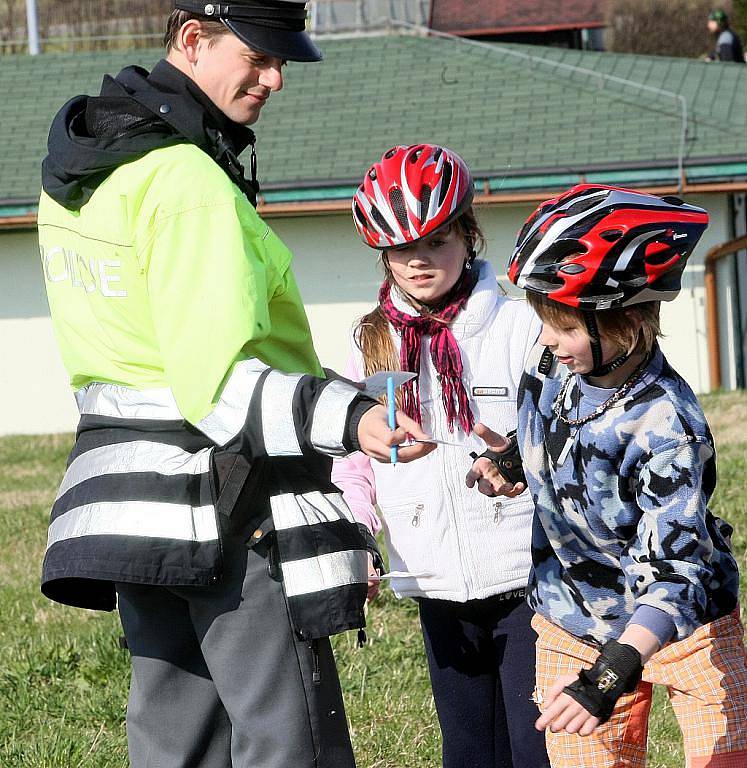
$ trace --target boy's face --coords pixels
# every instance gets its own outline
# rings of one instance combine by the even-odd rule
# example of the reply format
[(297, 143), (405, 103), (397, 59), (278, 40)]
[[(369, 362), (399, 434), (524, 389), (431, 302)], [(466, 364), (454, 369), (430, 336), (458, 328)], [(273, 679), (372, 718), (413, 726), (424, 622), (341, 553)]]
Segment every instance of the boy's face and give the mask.
[[(585, 328), (573, 318), (569, 318), (559, 326), (544, 321), (539, 341), (543, 345), (549, 347), (560, 363), (566, 365), (570, 371), (580, 374), (586, 374), (593, 369), (593, 358), (589, 336)], [(618, 346), (603, 337), (601, 343), (604, 363), (618, 356), (621, 351)]]

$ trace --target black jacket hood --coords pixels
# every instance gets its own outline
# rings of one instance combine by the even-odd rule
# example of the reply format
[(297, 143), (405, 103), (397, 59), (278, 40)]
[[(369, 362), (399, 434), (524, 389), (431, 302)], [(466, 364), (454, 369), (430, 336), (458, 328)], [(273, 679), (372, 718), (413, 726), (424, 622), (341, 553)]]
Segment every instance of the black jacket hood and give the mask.
[[(163, 59), (149, 72), (133, 65), (124, 69), (115, 78), (105, 75), (99, 97), (77, 96), (66, 103), (54, 118), (48, 138), (48, 154), (42, 164), (42, 185), (45, 192), (57, 202), (70, 210), (79, 210), (90, 198), (101, 183), (120, 165), (139, 159), (154, 149), (178, 143), (193, 143), (212, 157), (255, 205), (257, 190), (254, 133), (249, 129), (230, 121), (188, 77)], [(248, 145), (252, 146), (252, 179), (245, 179), (238, 156)]]

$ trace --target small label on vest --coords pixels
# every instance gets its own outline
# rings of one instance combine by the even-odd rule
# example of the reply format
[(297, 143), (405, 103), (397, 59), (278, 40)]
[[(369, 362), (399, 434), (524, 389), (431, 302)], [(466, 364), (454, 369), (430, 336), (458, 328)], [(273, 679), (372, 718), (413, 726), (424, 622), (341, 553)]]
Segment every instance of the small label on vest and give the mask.
[(502, 397), (508, 397), (508, 388), (506, 387), (472, 386), (472, 395), (475, 397), (485, 396)]

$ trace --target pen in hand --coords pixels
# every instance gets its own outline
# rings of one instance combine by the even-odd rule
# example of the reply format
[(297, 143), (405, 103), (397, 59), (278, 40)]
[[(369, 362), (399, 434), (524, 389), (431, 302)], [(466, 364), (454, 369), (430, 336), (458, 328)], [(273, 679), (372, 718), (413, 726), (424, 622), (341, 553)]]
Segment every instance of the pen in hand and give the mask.
[[(389, 376), (387, 379), (387, 394), (388, 416), (388, 421), (390, 429), (394, 430), (397, 428), (396, 417), (395, 385), (393, 377)], [(397, 461), (398, 449), (397, 444), (390, 447), (390, 461), (392, 465), (396, 465)]]

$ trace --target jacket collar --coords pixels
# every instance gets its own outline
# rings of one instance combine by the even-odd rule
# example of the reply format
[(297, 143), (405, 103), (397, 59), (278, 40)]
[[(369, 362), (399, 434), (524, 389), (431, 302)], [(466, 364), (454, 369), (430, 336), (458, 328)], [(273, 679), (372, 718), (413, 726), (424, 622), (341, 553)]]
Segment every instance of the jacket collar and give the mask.
[[(500, 291), (495, 273), (490, 263), (481, 259), (476, 259), (473, 264), (473, 268), (479, 269), (479, 279), (465, 306), (451, 324), (451, 332), (457, 340), (477, 335), (491, 318), (500, 297)], [(418, 314), (416, 309), (410, 305), (396, 285), (391, 292), (392, 301), (397, 309), (412, 316)]]
[[(45, 192), (57, 202), (70, 210), (80, 210), (104, 180), (119, 166), (136, 160), (157, 148), (185, 142), (194, 144), (211, 157), (254, 204), (258, 187), (255, 176), (256, 163), (253, 150), (254, 134), (250, 129), (232, 122), (217, 108), (192, 80), (163, 59), (150, 72), (138, 67), (127, 67), (115, 78), (105, 75), (99, 97), (78, 96), (69, 101), (54, 118), (48, 140), (48, 154), (42, 164), (42, 184)], [(252, 178), (247, 180), (237, 154), (252, 144)]]

